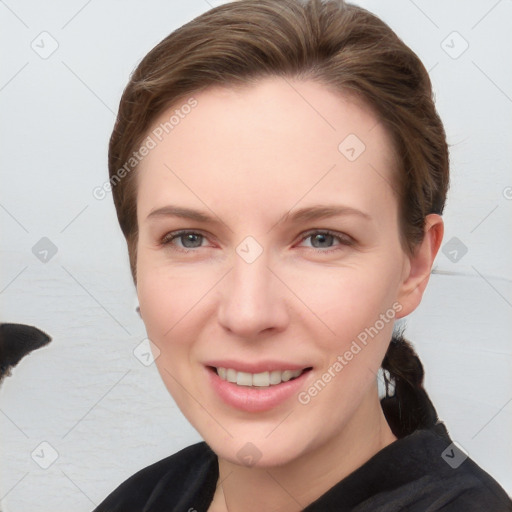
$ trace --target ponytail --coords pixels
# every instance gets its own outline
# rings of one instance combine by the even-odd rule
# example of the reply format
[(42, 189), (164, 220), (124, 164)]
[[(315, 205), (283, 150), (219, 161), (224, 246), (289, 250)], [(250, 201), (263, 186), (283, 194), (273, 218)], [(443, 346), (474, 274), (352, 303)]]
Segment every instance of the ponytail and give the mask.
[[(448, 434), (443, 424), (439, 421), (437, 413), (423, 386), (424, 373), (422, 363), (411, 345), (403, 336), (403, 329), (394, 332), (389, 346), (382, 363), (385, 384), (386, 394), (381, 403), (385, 417), (394, 435), (398, 438), (406, 436), (418, 429), (427, 429), (435, 426), (441, 435), (447, 436)], [(394, 392), (390, 395), (390, 387), (394, 387)]]

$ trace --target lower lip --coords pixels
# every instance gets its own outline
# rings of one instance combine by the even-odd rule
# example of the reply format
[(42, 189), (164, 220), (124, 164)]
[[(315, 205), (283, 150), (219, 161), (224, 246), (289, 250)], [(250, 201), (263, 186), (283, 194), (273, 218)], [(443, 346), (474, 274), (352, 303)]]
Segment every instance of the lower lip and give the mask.
[(298, 377), (292, 380), (275, 385), (264, 387), (258, 387), (240, 386), (222, 379), (218, 376), (215, 370), (210, 368), (206, 368), (210, 381), (213, 388), (224, 402), (231, 406), (243, 411), (252, 412), (261, 412), (269, 410), (277, 406), (285, 401), (298, 392), (303, 385), (310, 371), (305, 371)]

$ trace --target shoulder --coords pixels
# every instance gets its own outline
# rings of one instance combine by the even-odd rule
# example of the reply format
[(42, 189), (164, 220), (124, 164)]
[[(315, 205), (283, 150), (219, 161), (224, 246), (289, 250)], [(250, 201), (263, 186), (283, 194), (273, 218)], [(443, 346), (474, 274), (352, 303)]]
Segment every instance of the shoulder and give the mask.
[(506, 493), (495, 480), (454, 444), (443, 424), (440, 423), (429, 429), (420, 429), (388, 445), (316, 501), (306, 508), (306, 512), (346, 511), (369, 512), (385, 511), (432, 512), (479, 512), (483, 511), (504, 512), (512, 512), (512, 503)]
[(431, 429), (419, 430), (399, 441), (393, 450), (388, 451), (392, 460), (403, 457), (403, 462), (397, 465), (398, 478), (403, 485), (393, 491), (390, 487), (385, 501), (396, 499), (397, 504), (412, 512), (425, 510), (449, 512), (475, 512), (485, 510), (496, 512), (512, 511), (512, 502), (503, 488), (484, 470), (473, 461), (449, 436), (444, 424), (440, 423)]
[(180, 501), (183, 497), (183, 489), (189, 489), (192, 493), (196, 487), (200, 487), (209, 480), (214, 480), (214, 487), (216, 482), (218, 469), (216, 462), (216, 455), (204, 441), (185, 448), (174, 454), (148, 466), (138, 471), (113, 490), (93, 512), (128, 512), (134, 510), (143, 510), (146, 505), (160, 499), (165, 489), (165, 497), (167, 501), (175, 499)]

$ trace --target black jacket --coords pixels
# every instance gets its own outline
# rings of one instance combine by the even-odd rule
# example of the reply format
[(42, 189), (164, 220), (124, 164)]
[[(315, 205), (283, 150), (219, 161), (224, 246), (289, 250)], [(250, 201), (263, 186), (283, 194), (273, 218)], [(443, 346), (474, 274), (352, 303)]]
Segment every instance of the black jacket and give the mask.
[[(512, 502), (503, 489), (496, 481), (455, 446), (451, 442), (443, 423), (429, 429), (421, 429), (390, 444), (304, 509), (307, 512), (393, 512), (398, 511), (421, 512), (499, 512), (512, 511)], [(129, 478), (110, 494), (93, 512), (206, 512), (213, 498), (218, 478), (217, 456), (204, 441), (188, 447), (141, 470)]]

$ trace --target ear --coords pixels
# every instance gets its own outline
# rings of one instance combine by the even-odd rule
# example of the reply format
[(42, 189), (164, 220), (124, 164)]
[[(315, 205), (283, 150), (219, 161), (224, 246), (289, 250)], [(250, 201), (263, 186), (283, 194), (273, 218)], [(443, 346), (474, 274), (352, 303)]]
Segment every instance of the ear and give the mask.
[(397, 299), (403, 308), (395, 318), (401, 318), (411, 313), (417, 308), (421, 301), (425, 289), (428, 283), (433, 263), (442, 242), (444, 231), (444, 225), (441, 216), (437, 214), (428, 214), (425, 221), (424, 237), (422, 241), (416, 248), (413, 255), (408, 257), (407, 265), (405, 266), (403, 279)]

